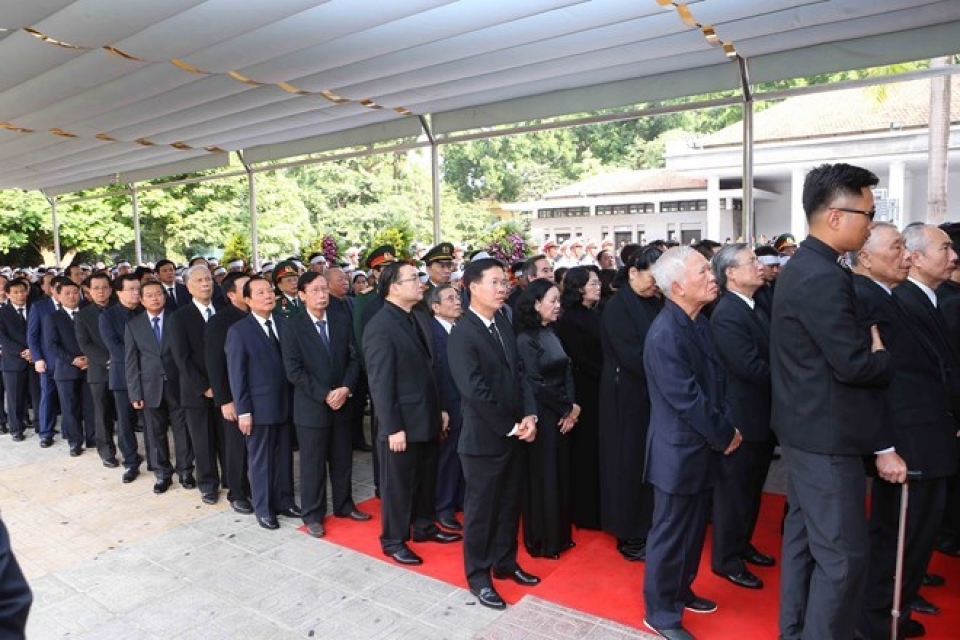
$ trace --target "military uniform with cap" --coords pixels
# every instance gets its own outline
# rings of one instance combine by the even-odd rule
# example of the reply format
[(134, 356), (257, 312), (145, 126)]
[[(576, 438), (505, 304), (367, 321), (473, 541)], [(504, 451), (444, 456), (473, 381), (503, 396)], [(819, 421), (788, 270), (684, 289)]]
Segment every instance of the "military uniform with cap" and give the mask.
[(416, 306), (430, 317), (430, 310), (427, 301), (432, 290), (440, 285), (449, 283), (451, 274), (454, 269), (454, 244), (447, 242), (441, 242), (428, 251), (423, 258), (428, 274), (427, 287), (422, 299)]
[(280, 285), (281, 280), (288, 277), (299, 278), (300, 272), (294, 262), (289, 259), (278, 264), (273, 273), (273, 281), (276, 288), (277, 304), (273, 314), (286, 318), (290, 318), (297, 315), (302, 312), (302, 304), (297, 295), (289, 296), (281, 290)]

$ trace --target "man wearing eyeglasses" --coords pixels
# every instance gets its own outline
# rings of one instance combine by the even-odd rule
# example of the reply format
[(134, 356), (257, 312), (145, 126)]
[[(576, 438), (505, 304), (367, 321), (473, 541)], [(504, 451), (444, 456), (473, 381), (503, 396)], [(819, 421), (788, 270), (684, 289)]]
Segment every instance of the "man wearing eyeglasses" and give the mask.
[(865, 502), (865, 475), (862, 456), (874, 455), (879, 476), (888, 482), (901, 483), (906, 480), (906, 466), (881, 428), (883, 424), (883, 404), (876, 394), (891, 381), (893, 371), (877, 326), (864, 327), (857, 320), (855, 287), (844, 254), (861, 249), (873, 227), (874, 197), (870, 189), (878, 183), (878, 177), (866, 169), (845, 164), (824, 164), (812, 170), (805, 179), (802, 199), (810, 231), (778, 278), (771, 327), (772, 425), (779, 438), (788, 473), (788, 512), (785, 522), (781, 578), (780, 638), (788, 640), (854, 637), (866, 581), (869, 550)]

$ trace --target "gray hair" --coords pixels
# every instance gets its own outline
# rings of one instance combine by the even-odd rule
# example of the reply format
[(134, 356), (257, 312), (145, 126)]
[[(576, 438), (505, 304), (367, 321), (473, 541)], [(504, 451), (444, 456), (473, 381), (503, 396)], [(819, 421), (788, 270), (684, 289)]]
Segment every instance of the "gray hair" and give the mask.
[(184, 272), (182, 277), (183, 277), (184, 284), (187, 284), (192, 276), (196, 273), (200, 271), (204, 271), (209, 274), (210, 272), (208, 265), (205, 263), (201, 264), (196, 264), (187, 268)]
[(735, 244), (724, 245), (713, 257), (711, 261), (713, 271), (716, 278), (717, 285), (722, 289), (726, 289), (727, 283), (727, 277), (725, 272), (729, 268), (737, 266), (739, 253), (751, 248), (747, 243), (733, 243)]
[(937, 229), (937, 226), (921, 223), (913, 223), (904, 228), (902, 233), (905, 246), (909, 252), (918, 252), (923, 253), (929, 244), (930, 238), (927, 232), (930, 229)]
[[(869, 253), (872, 248), (873, 243), (876, 242), (879, 235), (877, 231), (881, 229), (891, 229), (899, 233), (899, 229), (893, 223), (885, 221), (876, 221), (871, 229), (870, 234), (862, 247), (860, 251), (865, 251)], [(846, 255), (852, 267), (860, 265), (859, 251), (850, 251)]]
[(673, 284), (681, 281), (684, 276), (686, 268), (685, 262), (691, 255), (700, 255), (696, 250), (688, 246), (679, 246), (668, 249), (651, 268), (651, 272), (657, 285), (666, 297), (671, 298)]
[(445, 283), (436, 286), (431, 289), (428, 295), (428, 306), (432, 315), (434, 315), (433, 306), (436, 305), (441, 304), (441, 296), (444, 291), (449, 290), (453, 290), (454, 288), (451, 284)]

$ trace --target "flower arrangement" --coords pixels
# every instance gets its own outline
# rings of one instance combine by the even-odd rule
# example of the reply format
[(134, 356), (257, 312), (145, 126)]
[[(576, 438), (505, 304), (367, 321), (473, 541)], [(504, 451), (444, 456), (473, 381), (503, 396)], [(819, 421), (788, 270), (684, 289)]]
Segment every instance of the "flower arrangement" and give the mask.
[(530, 244), (519, 225), (511, 221), (497, 223), (488, 229), (481, 245), (489, 254), (508, 265), (526, 259), (530, 254)]
[(321, 244), (321, 250), (328, 265), (336, 265), (338, 262), (338, 257), (340, 250), (337, 241), (333, 236), (328, 234), (323, 237)]

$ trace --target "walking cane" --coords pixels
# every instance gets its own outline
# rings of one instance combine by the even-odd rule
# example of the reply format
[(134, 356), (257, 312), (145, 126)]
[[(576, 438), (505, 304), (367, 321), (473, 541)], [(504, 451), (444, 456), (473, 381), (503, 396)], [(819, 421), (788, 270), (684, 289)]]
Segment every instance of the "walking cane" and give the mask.
[(900, 511), (898, 526), (898, 535), (895, 570), (895, 579), (891, 617), (891, 640), (898, 640), (898, 633), (899, 621), (901, 614), (900, 610), (902, 593), (903, 569), (903, 562), (906, 539), (906, 525), (909, 491), (909, 482), (920, 479), (921, 471), (908, 471), (906, 480), (902, 483)]

